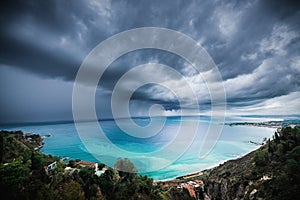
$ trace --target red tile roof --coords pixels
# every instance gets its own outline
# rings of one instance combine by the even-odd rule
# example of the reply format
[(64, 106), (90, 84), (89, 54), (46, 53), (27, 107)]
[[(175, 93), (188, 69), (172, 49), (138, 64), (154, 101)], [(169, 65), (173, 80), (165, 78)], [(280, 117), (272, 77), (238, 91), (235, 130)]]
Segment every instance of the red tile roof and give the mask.
[(97, 163), (93, 162), (83, 161), (79, 161), (78, 164), (82, 165), (86, 165), (93, 166)]

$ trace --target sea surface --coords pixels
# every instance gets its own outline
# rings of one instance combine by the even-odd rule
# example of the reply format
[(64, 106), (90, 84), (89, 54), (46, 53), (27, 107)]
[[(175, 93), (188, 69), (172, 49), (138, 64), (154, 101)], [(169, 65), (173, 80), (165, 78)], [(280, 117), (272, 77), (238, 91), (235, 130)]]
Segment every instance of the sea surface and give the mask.
[[(55, 124), (51, 123), (18, 125), (8, 126), (0, 126), (0, 130), (21, 130), (26, 133), (31, 132), (42, 135), (51, 134), (51, 136), (44, 139), (45, 144), (41, 151), (46, 154), (50, 154), (62, 157), (69, 157), (73, 159), (79, 159), (87, 161), (102, 162), (112, 166), (116, 159), (120, 157), (128, 157), (137, 167), (141, 174), (147, 175), (155, 180), (164, 180), (203, 170), (218, 165), (224, 161), (242, 156), (258, 148), (260, 146), (249, 142), (261, 143), (264, 138), (271, 138), (275, 131), (275, 128), (247, 126), (222, 126), (220, 134), (216, 141), (214, 139), (212, 147), (205, 156), (200, 157), (200, 151), (204, 141), (206, 143), (206, 136), (209, 125), (212, 128), (221, 126), (219, 123), (212, 123), (207, 119), (203, 119), (199, 117), (168, 117), (163, 128), (157, 135), (147, 138), (137, 138), (125, 133), (116, 124), (113, 120), (105, 120), (99, 122), (107, 138), (105, 141), (96, 135), (84, 137), (78, 133), (74, 123), (59, 123)], [(182, 137), (179, 141), (174, 140), (177, 132), (183, 122), (192, 123), (196, 121), (200, 125), (192, 139), (190, 139), (190, 135), (186, 133), (187, 137)], [(174, 157), (174, 152), (170, 150), (163, 153), (155, 153), (172, 143), (177, 142), (174, 146), (178, 145), (178, 149), (180, 149), (181, 141), (186, 140), (191, 140), (189, 144), (181, 154)], [(134, 121), (140, 125), (145, 126), (149, 123), (149, 119), (141, 118), (135, 118)], [(91, 122), (82, 122), (81, 126), (85, 127), (88, 133)], [(121, 149), (124, 153), (120, 154), (116, 149)], [(131, 152), (127, 156), (126, 152)], [(259, 121), (265, 121), (264, 118)]]

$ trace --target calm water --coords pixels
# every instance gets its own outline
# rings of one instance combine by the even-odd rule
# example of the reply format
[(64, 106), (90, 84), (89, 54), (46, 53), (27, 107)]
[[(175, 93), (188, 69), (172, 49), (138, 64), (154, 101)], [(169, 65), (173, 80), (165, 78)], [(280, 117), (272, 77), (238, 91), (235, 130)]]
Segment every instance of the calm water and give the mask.
[[(99, 162), (99, 160), (107, 164), (112, 165), (118, 157), (129, 157), (134, 163), (140, 171), (156, 180), (168, 179), (209, 168), (227, 160), (241, 156), (259, 147), (248, 141), (261, 142), (264, 137), (269, 138), (273, 135), (275, 129), (259, 127), (235, 126), (224, 126), (220, 136), (213, 148), (207, 156), (200, 159), (199, 156), (200, 148), (209, 125), (209, 122), (198, 118), (168, 118), (163, 129), (156, 135), (152, 137), (143, 139), (138, 139), (127, 134), (120, 130), (113, 121), (102, 121), (100, 124), (110, 142), (94, 135), (91, 137), (80, 138), (73, 123), (59, 124), (46, 124), (19, 126), (1, 127), (1, 129), (12, 130), (21, 130), (25, 132), (33, 132), (42, 135), (50, 133), (51, 137), (45, 139), (45, 144), (41, 151), (45, 153), (63, 157), (66, 156), (76, 159)], [(159, 155), (151, 153), (164, 148), (175, 136), (181, 122), (189, 122), (198, 120), (200, 126), (191, 144), (181, 157), (174, 162), (170, 162), (172, 156), (172, 151)], [(132, 152), (131, 157), (125, 154), (119, 155), (112, 146), (112, 144), (126, 152)], [(154, 164), (164, 167), (161, 169), (149, 172), (145, 169), (149, 166)], [(138, 124), (145, 125), (148, 123), (146, 119), (134, 119)], [(82, 123), (89, 133), (90, 123)], [(89, 151), (95, 153), (95, 158)], [(164, 164), (169, 162), (170, 165), (165, 166)], [(180, 141), (176, 145), (180, 146)], [(88, 146), (87, 148), (82, 141)], [(213, 126), (220, 126), (216, 124)]]

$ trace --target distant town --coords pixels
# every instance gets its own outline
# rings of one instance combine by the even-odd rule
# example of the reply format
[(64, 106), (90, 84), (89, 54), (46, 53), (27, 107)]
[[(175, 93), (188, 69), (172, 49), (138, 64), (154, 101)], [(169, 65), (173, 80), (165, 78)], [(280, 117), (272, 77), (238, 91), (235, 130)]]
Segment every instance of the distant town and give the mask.
[(293, 128), (300, 125), (300, 121), (298, 120), (285, 120), (281, 121), (276, 121), (258, 122), (237, 122), (225, 123), (225, 125), (234, 126), (254, 126), (261, 127), (278, 128), (287, 127), (289, 126)]

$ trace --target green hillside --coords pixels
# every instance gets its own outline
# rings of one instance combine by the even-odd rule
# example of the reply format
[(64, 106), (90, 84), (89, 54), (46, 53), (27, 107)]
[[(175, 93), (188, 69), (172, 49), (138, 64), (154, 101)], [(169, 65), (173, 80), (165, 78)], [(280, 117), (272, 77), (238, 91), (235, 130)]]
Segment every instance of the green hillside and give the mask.
[(300, 127), (290, 128), (292, 127), (285, 127), (275, 133), (272, 140), (267, 141), (266, 144), (259, 149), (239, 159), (229, 161), (211, 170), (208, 170), (203, 178), (204, 180), (206, 193), (213, 199), (268, 199), (277, 200), (297, 199), (300, 195)]
[[(70, 160), (68, 164), (62, 161), (57, 157), (43, 154), (37, 150), (43, 144), (42, 139), (39, 135), (33, 134), (24, 134), (20, 131), (0, 131), (1, 158), (0, 169), (0, 183), (1, 199), (56, 199), (70, 200), (77, 199), (101, 199), (105, 200), (118, 199), (130, 200), (137, 199), (147, 200), (154, 199), (182, 199), (181, 196), (190, 199), (189, 194), (184, 191), (177, 191), (161, 188), (153, 183), (153, 179), (143, 176), (139, 176), (135, 167), (128, 159), (119, 159), (113, 168), (106, 168), (105, 172), (100, 175), (96, 175), (94, 166), (89, 166), (90, 162), (83, 162)], [(123, 172), (116, 170), (120, 167), (130, 169), (132, 173)], [(97, 168), (103, 169), (106, 165), (99, 163)], [(49, 164), (55, 163), (55, 167), (48, 169)], [(84, 163), (88, 166), (82, 166)]]

